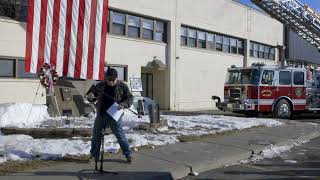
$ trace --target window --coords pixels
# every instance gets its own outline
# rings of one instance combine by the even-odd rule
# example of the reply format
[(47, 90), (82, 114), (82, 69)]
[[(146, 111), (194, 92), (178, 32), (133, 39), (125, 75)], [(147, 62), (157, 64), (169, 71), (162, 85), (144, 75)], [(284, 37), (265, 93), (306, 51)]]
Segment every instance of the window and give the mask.
[(212, 50), (216, 49), (215, 48), (214, 43), (214, 34), (208, 33), (207, 34), (208, 48)]
[(275, 58), (275, 48), (272, 48), (271, 46), (260, 44), (261, 43), (250, 42), (250, 56), (253, 57), (257, 58), (266, 59), (274, 60)]
[(26, 22), (27, 18), (28, 4), (28, 0), (1, 0), (0, 3), (0, 16), (3, 16), (11, 18), (18, 21)]
[(136, 16), (128, 15), (128, 36), (131, 37), (137, 38), (140, 37), (140, 18)]
[(273, 81), (274, 73), (274, 71), (270, 70), (264, 70), (263, 73), (261, 81), (261, 84), (265, 84), (272, 85)]
[(152, 40), (153, 38), (153, 34), (154, 24), (153, 20), (147, 19), (143, 19), (143, 38), (146, 39)]
[(196, 33), (197, 35), (196, 31), (196, 30), (188, 28), (188, 46), (192, 47), (196, 47), (197, 46), (196, 41), (196, 36), (197, 38)]
[(243, 55), (244, 54), (243, 41), (242, 40), (238, 40), (237, 47), (238, 45), (238, 54), (242, 54)]
[(198, 31), (198, 47), (201, 48), (206, 48), (206, 33), (202, 31)]
[(4, 59), (0, 59), (0, 77), (15, 77), (15, 60)]
[(304, 72), (294, 72), (294, 85), (304, 85), (304, 81), (305, 83), (304, 78)]
[(269, 48), (269, 46), (265, 46), (264, 51), (264, 57), (265, 59), (269, 59), (270, 46)]
[(111, 16), (113, 21), (112, 28), (112, 33), (120, 35), (125, 35), (125, 15), (121, 13), (116, 13), (118, 12), (111, 11)]
[(126, 81), (128, 80), (127, 77), (127, 73), (128, 69), (127, 66), (126, 66), (111, 65), (106, 67), (105, 67), (104, 71), (106, 72), (107, 71), (109, 67), (113, 68), (117, 71), (118, 75), (118, 80), (122, 81)]
[(253, 43), (253, 57), (258, 58), (258, 49), (259, 45), (257, 43)]
[(153, 40), (161, 42), (166, 42), (166, 22), (159, 20), (141, 17), (141, 16), (124, 13), (118, 12), (111, 10), (110, 9), (110, 13), (111, 23), (108, 15), (108, 24), (110, 24), (110, 30), (108, 25), (108, 33), (109, 31), (112, 33), (110, 34), (120, 35), (124, 35), (131, 38), (145, 39), (149, 40)]
[(264, 58), (264, 45), (261, 45), (260, 43), (259, 48), (258, 57), (260, 58)]
[(181, 27), (181, 35), (180, 42), (181, 40), (180, 44), (183, 45), (187, 45), (187, 28), (183, 27)]
[(271, 48), (270, 50), (269, 59), (274, 60), (275, 60), (275, 48)]
[(19, 59), (18, 62), (18, 71), (17, 69), (18, 74), (17, 74), (19, 78), (37, 78), (37, 75), (36, 74), (28, 73), (25, 72), (25, 60), (23, 60)]
[(279, 74), (279, 85), (291, 85), (291, 72), (289, 71), (280, 71)]
[(229, 53), (230, 51), (230, 38), (228, 37), (223, 36), (223, 52)]
[(237, 40), (233, 38), (230, 39), (231, 53), (236, 54), (237, 54)]
[(216, 50), (218, 51), (222, 51), (222, 36), (219, 35), (215, 35), (216, 45)]
[(155, 40), (160, 41), (166, 42), (165, 31), (166, 33), (165, 28), (165, 23), (160, 21), (156, 21), (156, 31)]

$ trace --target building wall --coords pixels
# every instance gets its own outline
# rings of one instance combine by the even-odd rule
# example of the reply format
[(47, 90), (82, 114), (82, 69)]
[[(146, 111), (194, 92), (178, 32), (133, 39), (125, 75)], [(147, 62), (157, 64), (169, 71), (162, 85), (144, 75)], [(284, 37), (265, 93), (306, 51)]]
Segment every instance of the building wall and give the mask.
[[(154, 94), (162, 109), (179, 110), (191, 110), (214, 109), (214, 104), (211, 99), (211, 95), (217, 95), (223, 98), (223, 86), (226, 73), (226, 69), (232, 65), (243, 66), (245, 61), (245, 65), (262, 61), (272, 65), (278, 61), (268, 61), (259, 59), (255, 59), (241, 55), (235, 55), (212, 51), (202, 50), (194, 48), (182, 47), (180, 44), (180, 35), (181, 25), (184, 25), (239, 38), (248, 41), (247, 47), (250, 40), (272, 46), (281, 45), (283, 41), (283, 28), (281, 24), (275, 20), (262, 13), (230, 0), (203, 0), (199, 1), (191, 0), (164, 0), (160, 1), (152, 0), (109, 0), (109, 5), (111, 9), (117, 10), (155, 19), (160, 19), (167, 22), (167, 43), (160, 43), (129, 38), (109, 34), (107, 39), (106, 56), (106, 63), (117, 65), (128, 65), (128, 77), (141, 77), (141, 68), (147, 65), (155, 56), (167, 66), (165, 71), (154, 71), (155, 79), (154, 89), (158, 89)], [(0, 36), (0, 56), (20, 57), (24, 57), (25, 51), (25, 24), (0, 19), (0, 34), (5, 34), (8, 36)], [(8, 94), (18, 94), (16, 88), (0, 81), (1, 87), (6, 84)], [(34, 87), (34, 83), (30, 83), (30, 87), (25, 89), (25, 96), (32, 96), (34, 92), (31, 87)], [(2, 96), (5, 101), (13, 101), (14, 99), (7, 98)], [(31, 102), (28, 98), (21, 98), (20, 100)], [(29, 86), (20, 82), (18, 86)], [(249, 48), (245, 54), (249, 54)], [(17, 99), (19, 95), (13, 95)], [(2, 78), (1, 81), (8, 80)], [(9, 80), (13, 81), (11, 77)]]
[[(234, 55), (222, 53), (214, 51), (209, 51), (192, 48), (180, 47), (179, 35), (177, 35), (177, 55), (180, 58), (176, 62), (175, 73), (177, 77), (171, 76), (171, 81), (175, 81), (175, 103), (174, 110), (178, 110), (211, 109), (215, 108), (214, 104), (211, 99), (212, 94), (223, 98), (223, 87), (227, 69), (232, 65), (243, 66), (243, 62), (246, 58), (246, 66), (254, 62), (263, 62), (270, 65), (276, 65), (278, 60), (273, 61), (253, 58), (240, 55)], [(247, 39), (249, 44), (250, 40), (274, 46), (283, 44), (283, 28), (282, 24), (263, 13), (257, 11), (235, 2), (227, 0), (202, 0), (201, 3), (196, 3), (192, 0), (178, 0), (178, 14), (177, 18), (178, 24), (183, 24), (188, 26), (239, 38)], [(249, 48), (247, 54), (250, 55)], [(178, 31), (180, 32), (180, 26)]]

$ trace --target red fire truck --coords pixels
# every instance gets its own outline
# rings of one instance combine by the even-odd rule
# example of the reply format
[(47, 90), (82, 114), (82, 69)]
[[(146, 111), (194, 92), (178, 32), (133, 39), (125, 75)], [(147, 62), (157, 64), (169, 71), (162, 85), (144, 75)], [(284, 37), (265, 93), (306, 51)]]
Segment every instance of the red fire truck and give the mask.
[(224, 87), (224, 102), (220, 102), (220, 98), (216, 96), (211, 97), (213, 100), (218, 99), (216, 105), (219, 109), (243, 113), (253, 116), (262, 113), (272, 113), (275, 118), (291, 118), (294, 113), (297, 113), (309, 111), (320, 111), (320, 70), (316, 69), (296, 68), (289, 67), (265, 66), (262, 64), (255, 64), (250, 67), (244, 68), (232, 67), (228, 69), (226, 80)]

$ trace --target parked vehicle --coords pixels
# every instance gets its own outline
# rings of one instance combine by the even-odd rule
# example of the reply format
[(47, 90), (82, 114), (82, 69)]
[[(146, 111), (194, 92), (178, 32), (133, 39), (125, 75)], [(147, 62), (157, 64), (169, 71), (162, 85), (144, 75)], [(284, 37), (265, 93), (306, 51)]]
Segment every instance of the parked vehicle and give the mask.
[(299, 113), (309, 111), (320, 111), (320, 69), (295, 68), (289, 67), (265, 66), (261, 64), (255, 64), (250, 67), (245, 68), (233, 67), (228, 69), (226, 80), (224, 87), (224, 102), (220, 102), (220, 97), (213, 96), (212, 99), (218, 99), (216, 105), (219, 109), (224, 110), (243, 113), (249, 115), (254, 116), (260, 113), (272, 113), (275, 118), (291, 118), (294, 113)]

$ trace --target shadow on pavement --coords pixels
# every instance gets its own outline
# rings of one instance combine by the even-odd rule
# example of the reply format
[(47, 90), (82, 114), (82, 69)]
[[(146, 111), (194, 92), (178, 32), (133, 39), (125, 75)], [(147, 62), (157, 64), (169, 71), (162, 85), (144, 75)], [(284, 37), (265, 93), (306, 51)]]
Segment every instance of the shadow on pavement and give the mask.
[[(138, 180), (136, 179), (143, 180), (172, 180), (174, 179), (171, 173), (169, 172), (133, 172), (117, 171), (113, 171), (110, 173), (103, 173), (97, 172), (92, 169), (87, 169), (89, 170), (84, 170), (77, 172), (44, 172), (25, 173), (21, 176), (25, 177), (29, 177), (28, 176), (32, 177), (32, 179), (45, 179), (46, 177), (50, 177), (50, 178), (54, 177), (61, 180), (64, 179), (72, 179), (76, 178), (80, 180), (92, 179), (103, 180), (101, 179), (116, 180), (120, 180), (124, 179), (129, 180)], [(18, 177), (21, 175), (11, 175), (6, 177), (13, 178)], [(116, 173), (118, 174), (113, 174)]]

